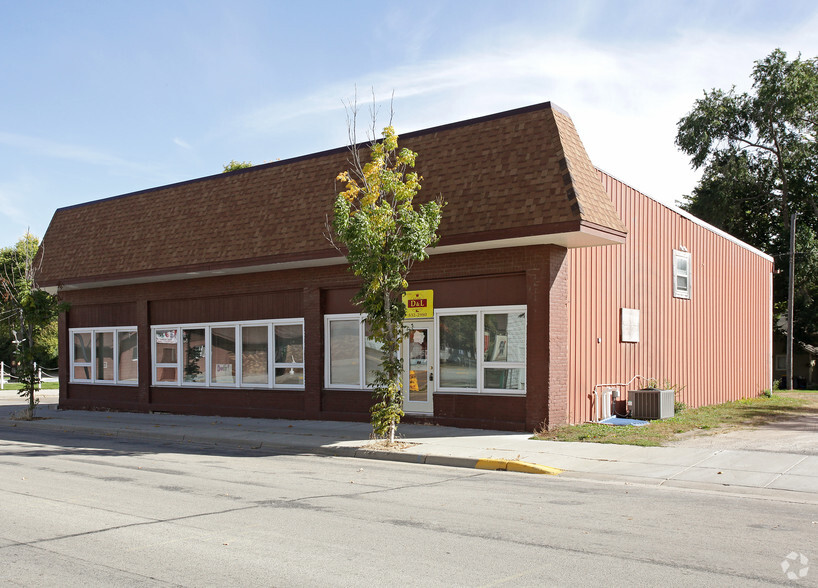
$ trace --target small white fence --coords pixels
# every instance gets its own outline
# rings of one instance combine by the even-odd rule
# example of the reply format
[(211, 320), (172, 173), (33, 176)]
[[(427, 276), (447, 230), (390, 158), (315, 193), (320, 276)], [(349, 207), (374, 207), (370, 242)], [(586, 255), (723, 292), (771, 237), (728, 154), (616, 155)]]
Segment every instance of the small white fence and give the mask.
[[(58, 374), (57, 370), (46, 370), (37, 365), (37, 390), (42, 390), (42, 381), (58, 381)], [(5, 385), (15, 380), (19, 381), (18, 377), (11, 374), (4, 362), (0, 361), (0, 390), (5, 390)]]

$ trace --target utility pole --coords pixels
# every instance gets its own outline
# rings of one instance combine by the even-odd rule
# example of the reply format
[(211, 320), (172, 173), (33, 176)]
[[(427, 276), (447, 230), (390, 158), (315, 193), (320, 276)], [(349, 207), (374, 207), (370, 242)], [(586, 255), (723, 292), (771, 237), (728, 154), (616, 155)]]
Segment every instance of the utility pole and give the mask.
[(793, 333), (794, 311), (794, 281), (795, 247), (796, 213), (792, 213), (790, 221), (790, 241), (789, 264), (788, 302), (787, 313), (787, 375), (788, 389), (793, 391)]

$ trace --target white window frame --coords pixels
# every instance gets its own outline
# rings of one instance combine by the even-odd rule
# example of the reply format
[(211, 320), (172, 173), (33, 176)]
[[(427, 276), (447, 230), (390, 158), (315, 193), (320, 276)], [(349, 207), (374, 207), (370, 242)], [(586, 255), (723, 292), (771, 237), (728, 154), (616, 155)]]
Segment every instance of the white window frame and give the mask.
[[(269, 352), (268, 356), (269, 372), (269, 376), (276, 389), (304, 389), (305, 385), (289, 384), (275, 384), (275, 373), (276, 369), (289, 369), (291, 370), (300, 369), (305, 377), (305, 365), (303, 361), (304, 348), (305, 344), (304, 339), (304, 324), (303, 319), (298, 322), (292, 321), (274, 321), (269, 331), (268, 338), (268, 346)], [(277, 326), (292, 326), (298, 324), (301, 328), (302, 352), (302, 362), (276, 362), (276, 340), (275, 331)], [(244, 384), (244, 387), (254, 387), (259, 386), (256, 384)], [(242, 327), (247, 326), (251, 326), (246, 323), (242, 323)]]
[[(435, 347), (433, 354), (433, 359), (436, 375), (433, 392), (513, 396), (526, 396), (527, 385), (523, 381), (524, 389), (484, 389), (484, 368), (510, 369), (521, 368), (527, 375), (527, 305), (510, 305), (508, 306), (493, 306), (450, 308), (435, 310), (434, 317)], [(472, 314), (477, 316), (476, 326), (478, 335), (484, 333), (484, 315), (489, 314), (515, 313), (513, 312), (526, 312), (526, 358), (520, 362), (484, 362), (484, 344), (482, 336), (478, 336), (477, 347), (477, 386), (473, 388), (464, 388), (440, 387), (440, 364), (439, 359), (440, 341), (439, 316)], [(366, 357), (365, 314), (356, 313), (324, 314), (324, 388), (334, 390), (368, 390), (372, 387), (366, 384)], [(359, 371), (357, 384), (331, 384), (331, 351), (330, 326), (333, 321), (349, 321), (354, 319), (358, 324), (358, 342)]]
[[(366, 313), (345, 313), (343, 314), (324, 314), (324, 385), (325, 389), (346, 390), (371, 390), (373, 385), (366, 383), (366, 350), (368, 338), (366, 334)], [(334, 321), (348, 321), (355, 320), (358, 324), (358, 345), (359, 371), (357, 384), (331, 384), (331, 354), (330, 323)]]
[[(359, 390), (370, 389), (371, 386), (366, 385), (365, 326), (365, 321), (366, 315), (361, 313), (347, 313), (345, 314), (330, 314), (324, 315), (324, 331), (325, 335), (324, 340), (324, 385), (326, 389), (347, 390)], [(331, 349), (330, 326), (332, 322), (339, 321), (350, 321), (355, 320), (358, 325), (358, 353), (359, 363), (358, 384), (333, 384), (331, 381)]]
[[(435, 392), (448, 393), (513, 396), (525, 396), (527, 392), (527, 383), (523, 382), (523, 389), (490, 389), (484, 387), (484, 372), (485, 368), (509, 369), (522, 368), (527, 377), (528, 370), (527, 361), (528, 342), (527, 338), (528, 326), (527, 305), (510, 305), (508, 306), (492, 306), (449, 308), (435, 310), (435, 349), (434, 356), (436, 377), (435, 386)], [(459, 315), (476, 315), (476, 332), (477, 336), (476, 347), (476, 388), (466, 388), (446, 387), (440, 386), (441, 374), (439, 357), (441, 340), (440, 333), (440, 316), (457, 316)], [(489, 362), (484, 360), (485, 352), (485, 344), (483, 335), (485, 331), (484, 318), (486, 314), (509, 314), (516, 312), (526, 312), (526, 356), (522, 362)]]
[[(240, 354), (242, 347), (240, 339), (241, 335), (241, 326), (246, 323), (238, 324), (231, 323), (223, 325), (215, 324), (210, 324), (206, 331), (206, 335), (205, 339), (207, 348), (206, 357), (207, 372), (206, 381), (210, 383), (211, 387), (226, 388), (240, 388), (241, 368)], [(233, 328), (236, 352), (236, 372), (233, 383), (225, 382), (213, 382), (212, 355), (212, 347), (213, 335), (212, 331), (214, 328), (219, 329)], [(266, 387), (266, 384), (256, 384), (252, 386), (246, 385), (243, 387)], [(187, 383), (186, 386), (201, 386), (201, 383)], [(268, 350), (270, 343), (269, 326), (268, 328)], [(183, 358), (177, 353), (177, 358), (183, 362)], [(269, 356), (268, 358), (268, 383), (269, 381)]]
[[(304, 362), (275, 362), (275, 326), (298, 326), (301, 330), (302, 345), (304, 345), (304, 318), (199, 323), (152, 325), (150, 330), (151, 340), (151, 353), (152, 385), (159, 387), (215, 388), (224, 389), (287, 389), (304, 390), (304, 384), (276, 384), (275, 379), (275, 368), (290, 369), (300, 369), (305, 374)], [(242, 383), (242, 363), (243, 351), (242, 328), (267, 326), (267, 381), (263, 383)], [(234, 383), (214, 382), (212, 375), (212, 330), (233, 327), (236, 337), (236, 374)], [(184, 361), (182, 344), (183, 330), (205, 329), (205, 361), (206, 369), (204, 382), (183, 382), (183, 365)], [(156, 363), (156, 331), (177, 330), (177, 350), (175, 363)], [(176, 380), (172, 382), (157, 382), (157, 368), (176, 368)]]
[[(70, 360), (69, 383), (75, 383), (126, 386), (138, 386), (138, 380), (119, 380), (119, 332), (130, 332), (137, 333), (137, 346), (138, 344), (138, 330), (136, 326), (127, 327), (109, 327), (75, 328), (69, 329), (70, 353)], [(97, 334), (103, 334), (110, 333), (113, 337), (113, 379), (105, 380), (97, 378), (96, 361), (97, 348), (96, 341)], [(74, 338), (75, 334), (90, 334), (91, 340), (91, 363), (76, 361), (75, 356)], [(91, 379), (75, 378), (75, 367), (88, 367), (91, 372)]]
[[(151, 344), (152, 381), (153, 385), (174, 386), (178, 386), (181, 378), (180, 366), (181, 362), (181, 329), (178, 325), (165, 328), (153, 327), (150, 334), (151, 338)], [(158, 363), (156, 360), (156, 330), (176, 330), (176, 362), (172, 363)], [(176, 369), (176, 380), (173, 382), (163, 382), (157, 385), (156, 378), (156, 373), (158, 368), (172, 368)]]
[[(690, 252), (673, 249), (673, 269), (672, 273), (673, 279), (673, 297), (683, 299), (691, 299), (691, 257)], [(678, 277), (685, 277), (687, 281), (687, 289), (678, 288)], [(680, 271), (678, 260), (682, 259), (686, 260), (687, 272)]]

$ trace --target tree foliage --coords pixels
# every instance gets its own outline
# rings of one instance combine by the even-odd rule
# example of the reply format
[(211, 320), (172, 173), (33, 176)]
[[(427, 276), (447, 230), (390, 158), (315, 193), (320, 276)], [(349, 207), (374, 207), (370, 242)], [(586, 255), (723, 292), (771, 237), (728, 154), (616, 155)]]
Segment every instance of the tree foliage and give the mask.
[(247, 168), (252, 167), (252, 162), (243, 162), (232, 160), (229, 163), (224, 165), (222, 173), (226, 173), (238, 170)]
[(818, 286), (816, 234), (818, 230), (818, 91), (818, 58), (788, 60), (785, 52), (777, 49), (754, 64), (751, 92), (712, 90), (695, 102), (692, 110), (678, 122), (677, 146), (690, 157), (694, 168), (704, 168), (702, 179), (691, 195), (685, 197), (683, 208), (773, 256), (780, 271), (775, 280), (776, 313), (785, 312), (788, 268), (789, 216), (798, 213), (796, 273), (795, 336), (804, 342), (818, 344)]
[(407, 277), (414, 263), (428, 258), (426, 249), (436, 243), (443, 201), (435, 200), (415, 207), (413, 201), (421, 186), (421, 178), (414, 170), (417, 153), (398, 146), (398, 136), (391, 125), (384, 127), (380, 141), (371, 140), (369, 144), (369, 162), (363, 163), (362, 149), (355, 140), (355, 114), (351, 120), (350, 169), (337, 174), (337, 181), (344, 182), (345, 189), (335, 198), (332, 224), (333, 242), (344, 247), (350, 270), (361, 279), (362, 285), (354, 300), (364, 310), (371, 338), (382, 346), (382, 363), (374, 378), (371, 414), (374, 433), (379, 437), (388, 436), (389, 442), (393, 442), (396, 428), (403, 414), (402, 407), (403, 397), (402, 384), (403, 364), (399, 350), (406, 331), (403, 325), (406, 310), (402, 297), (408, 285)]
[(0, 277), (0, 295), (2, 299), (2, 309), (0, 313), (5, 327), (13, 338), (9, 342), (17, 368), (16, 373), (24, 387), (18, 393), (29, 400), (29, 416), (33, 417), (36, 402), (35, 393), (38, 382), (37, 366), (56, 358), (57, 347), (56, 317), (63, 307), (55, 297), (38, 288), (35, 281), (38, 239), (27, 232), (13, 248), (7, 248), (0, 251), (2, 270)]

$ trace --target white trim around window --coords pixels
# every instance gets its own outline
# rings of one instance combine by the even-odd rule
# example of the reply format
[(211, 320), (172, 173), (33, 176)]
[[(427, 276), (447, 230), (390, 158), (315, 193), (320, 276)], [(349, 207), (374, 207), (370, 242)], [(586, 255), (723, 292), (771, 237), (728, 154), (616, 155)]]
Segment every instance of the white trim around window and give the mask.
[(526, 395), (526, 383), (527, 306), (513, 306), (448, 308), (435, 311), (436, 365), (436, 391), (449, 393), (505, 395)]
[(304, 321), (299, 319), (288, 319), (210, 323), (156, 325), (151, 327), (152, 371), (152, 382), (154, 386), (230, 388), (304, 389)]
[(371, 388), (373, 373), (380, 366), (381, 352), (380, 346), (366, 336), (365, 314), (349, 313), (349, 314), (324, 315), (325, 350), (324, 357), (325, 364), (324, 375), (324, 384), (327, 389), (342, 389), (359, 390)]
[(69, 329), (70, 365), (69, 380), (73, 383), (85, 383), (134, 386), (138, 384), (138, 346), (137, 327), (126, 327), (77, 328)]
[[(435, 375), (435, 392), (525, 396), (527, 324), (527, 307), (523, 305), (510, 306), (456, 308), (436, 309), (434, 319), (436, 345), (434, 353)], [(366, 337), (365, 314), (336, 314), (324, 316), (325, 347), (324, 351), (325, 373), (324, 384), (326, 389), (363, 390), (370, 387), (372, 370), (377, 369), (381, 355), (379, 347)]]
[(690, 280), (690, 268), (690, 253), (686, 251), (677, 250), (673, 249), (673, 295), (675, 298), (690, 299), (691, 295)]

